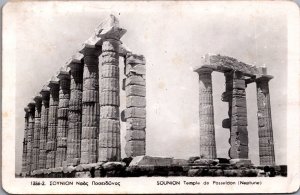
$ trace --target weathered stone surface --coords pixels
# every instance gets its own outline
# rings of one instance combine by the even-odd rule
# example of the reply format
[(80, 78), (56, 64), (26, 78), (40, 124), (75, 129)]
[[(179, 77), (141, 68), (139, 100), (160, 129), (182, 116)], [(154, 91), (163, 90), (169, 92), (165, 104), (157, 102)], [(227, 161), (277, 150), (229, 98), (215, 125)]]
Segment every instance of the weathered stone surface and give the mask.
[(87, 172), (76, 172), (75, 177), (76, 178), (91, 178), (91, 175), (89, 171), (85, 171)]
[(135, 85), (130, 85), (128, 86), (127, 86), (125, 90), (126, 92), (126, 96), (140, 96), (145, 97), (146, 95), (146, 90), (145, 86)]
[(125, 75), (129, 75), (128, 76), (132, 73), (134, 73), (136, 75), (145, 75), (146, 73), (146, 69), (145, 65), (141, 65), (139, 64), (135, 65), (127, 64), (125, 69), (126, 69)]
[(173, 159), (172, 162), (172, 166), (187, 166), (188, 164), (188, 160), (184, 159)]
[(125, 169), (126, 165), (126, 163), (122, 162), (107, 162), (101, 165), (104, 170), (108, 171), (121, 169)]
[(144, 118), (128, 118), (126, 121), (126, 129), (131, 130), (145, 129), (146, 127), (146, 119)]
[(102, 91), (100, 95), (100, 105), (103, 106), (117, 106), (117, 108), (120, 104), (120, 101), (119, 92), (113, 91)]
[(131, 157), (145, 155), (146, 151), (146, 145), (145, 140), (129, 140), (131, 141), (127, 141), (125, 145), (125, 154), (129, 157)]
[(127, 108), (125, 111), (125, 117), (126, 119), (131, 118), (145, 118), (146, 116), (146, 110), (145, 108), (129, 107), (131, 108)]
[(145, 140), (146, 138), (146, 132), (143, 130), (126, 130), (126, 134), (125, 139), (126, 141), (139, 140)]
[(238, 167), (243, 167), (241, 166), (245, 167), (248, 167), (252, 165), (251, 160), (247, 159), (231, 159), (230, 162), (231, 165), (234, 165)]
[(136, 75), (132, 75), (132, 76), (127, 77), (125, 81), (125, 86), (132, 85), (136, 85), (145, 86), (146, 84), (146, 82), (144, 78), (140, 76)]
[(194, 161), (193, 164), (198, 165), (205, 165), (218, 164), (218, 160), (216, 159), (198, 159)]
[(135, 96), (127, 96), (126, 99), (126, 106), (127, 108), (132, 107), (145, 107), (146, 105), (146, 101), (145, 97)]
[(111, 106), (101, 106), (100, 109), (100, 120), (105, 119), (119, 119), (119, 107)]
[(126, 64), (138, 64), (145, 65), (146, 63), (145, 57), (142, 55), (134, 54), (130, 54), (126, 56)]
[(134, 157), (129, 166), (141, 166), (146, 165), (163, 166), (171, 166), (173, 159), (174, 158), (168, 157), (160, 157), (142, 156), (138, 156)]

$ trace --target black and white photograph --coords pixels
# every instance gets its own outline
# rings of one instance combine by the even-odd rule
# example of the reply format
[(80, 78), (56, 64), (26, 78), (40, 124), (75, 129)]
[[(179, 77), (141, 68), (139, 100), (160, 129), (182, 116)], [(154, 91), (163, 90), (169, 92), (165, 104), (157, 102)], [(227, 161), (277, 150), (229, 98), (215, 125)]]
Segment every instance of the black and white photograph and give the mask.
[(2, 11), (2, 165), (2, 185), (5, 192), (17, 194), (40, 193), (46, 194), (85, 193), (290, 193), (299, 189), (299, 11), (298, 5), (291, 1), (25, 1), (11, 1), (5, 4)]

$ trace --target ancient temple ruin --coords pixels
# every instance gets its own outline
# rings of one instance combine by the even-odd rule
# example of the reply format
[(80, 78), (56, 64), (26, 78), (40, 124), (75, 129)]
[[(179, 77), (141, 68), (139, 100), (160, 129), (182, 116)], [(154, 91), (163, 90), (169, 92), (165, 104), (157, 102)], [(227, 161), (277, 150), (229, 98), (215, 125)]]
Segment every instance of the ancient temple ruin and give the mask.
[[(206, 55), (199, 66), (193, 70), (199, 74), (199, 81), (200, 89), (199, 94), (200, 132), (200, 152), (199, 157), (191, 157), (189, 160), (146, 156), (146, 70), (145, 57), (131, 52), (120, 40), (127, 30), (120, 28), (118, 19), (112, 15), (101, 23), (94, 33), (71, 58), (44, 86), (25, 108), (25, 122), (22, 161), (22, 175), (32, 177), (91, 177), (114, 176), (183, 176), (258, 176), (258, 169), (252, 166), (248, 158), (248, 134), (247, 127), (246, 86), (255, 81), (257, 88), (259, 148), (260, 165), (275, 165), (270, 99), (268, 81), (274, 77), (266, 74), (266, 68), (259, 68), (240, 62), (233, 58), (217, 55)], [(222, 101), (228, 102), (228, 118), (223, 120), (222, 127), (230, 129), (230, 142), (229, 156), (232, 161), (217, 158), (216, 151), (212, 86), (212, 71), (224, 73), (226, 81), (226, 89), (222, 96)], [(126, 122), (125, 153), (128, 158), (121, 159), (120, 121)], [(126, 109), (120, 112), (120, 83), (126, 95)], [(125, 79), (120, 82), (119, 58), (124, 59), (124, 71)], [(242, 162), (242, 166), (246, 166), (247, 170), (239, 169), (240, 165), (236, 162)], [(282, 175), (286, 175), (286, 166), (281, 167)]]
[(235, 159), (248, 159), (248, 137), (247, 122), (246, 89), (247, 86), (255, 81), (257, 89), (257, 101), (258, 113), (257, 111), (258, 123), (259, 151), (260, 163), (262, 165), (275, 165), (275, 160), (271, 114), (269, 87), (268, 81), (274, 77), (270, 75), (267, 75), (267, 71), (265, 67), (257, 67), (240, 62), (233, 58), (224, 56), (207, 54), (202, 59), (201, 65), (193, 70), (199, 74), (199, 105), (200, 127), (200, 154), (203, 158), (210, 159), (216, 159), (216, 153), (215, 132), (214, 123), (214, 113), (212, 87), (212, 72), (215, 71), (224, 73), (226, 82), (225, 86), (226, 90), (222, 95), (222, 101), (227, 102), (229, 106), (228, 113), (229, 118), (224, 119), (221, 127), (230, 129), (230, 135), (229, 142), (231, 146), (228, 153), (230, 158)]
[(120, 103), (119, 74), (119, 57), (123, 57), (125, 66), (124, 72), (126, 79), (122, 82), (126, 95), (126, 108), (122, 113), (122, 121), (126, 122), (126, 141), (125, 152), (127, 156), (132, 157), (145, 154), (146, 104), (146, 83), (145, 79), (146, 69), (144, 56), (132, 53), (120, 40), (127, 31), (119, 27), (119, 21), (112, 15), (101, 23), (95, 32), (59, 71), (48, 82), (25, 108), (25, 125), (23, 146), (22, 167), (22, 175), (30, 175), (44, 172), (51, 169), (82, 164), (94, 164), (98, 162), (121, 161), (120, 126), (120, 113), (119, 109)]

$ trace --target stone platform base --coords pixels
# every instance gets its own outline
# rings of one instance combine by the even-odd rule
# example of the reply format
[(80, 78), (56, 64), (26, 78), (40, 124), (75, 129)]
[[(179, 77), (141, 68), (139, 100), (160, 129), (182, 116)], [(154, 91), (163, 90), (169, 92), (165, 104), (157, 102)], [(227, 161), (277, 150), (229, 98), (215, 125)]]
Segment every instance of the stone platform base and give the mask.
[(159, 157), (139, 156), (141, 157), (135, 157), (132, 161), (132, 158), (126, 158), (121, 161), (123, 162), (110, 162), (80, 165), (76, 166), (61, 167), (53, 169), (39, 170), (34, 171), (29, 175), (24, 177), (49, 178), (84, 178), (107, 177), (137, 177), (144, 176), (149, 177), (162, 176), (166, 177), (167, 176), (208, 177), (206, 176), (215, 177), (221, 176), (226, 177), (264, 177), (287, 176), (287, 165), (273, 166), (256, 166), (252, 165), (250, 160), (244, 159), (203, 159), (192, 157), (188, 160)]

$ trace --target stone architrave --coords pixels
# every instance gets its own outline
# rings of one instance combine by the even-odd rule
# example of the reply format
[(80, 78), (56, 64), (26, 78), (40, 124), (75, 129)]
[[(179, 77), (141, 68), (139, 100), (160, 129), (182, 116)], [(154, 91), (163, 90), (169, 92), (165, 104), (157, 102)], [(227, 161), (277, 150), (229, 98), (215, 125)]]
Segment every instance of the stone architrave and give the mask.
[(125, 82), (126, 102), (126, 109), (124, 115), (126, 122), (126, 134), (125, 138), (126, 142), (125, 148), (125, 152), (128, 157), (132, 157), (145, 155), (146, 151), (146, 114), (146, 80), (145, 82), (146, 70), (145, 59), (143, 55), (138, 55), (130, 53), (126, 55), (125, 62), (125, 72), (126, 78)]
[(199, 104), (200, 126), (200, 156), (205, 159), (212, 159), (216, 158), (216, 147), (215, 139), (214, 116), (213, 102), (212, 87), (212, 77), (211, 75), (212, 71), (211, 69), (203, 68), (193, 70), (199, 74)]
[(111, 15), (108, 19), (103, 22), (98, 28), (98, 32), (96, 35), (102, 39), (102, 55), (101, 80), (100, 109), (100, 121), (99, 144), (99, 155), (98, 160), (99, 162), (108, 161), (120, 161), (121, 159), (120, 129), (119, 112), (120, 99), (119, 94), (120, 94), (119, 83), (119, 52), (120, 38), (125, 34), (126, 30), (119, 28), (119, 21), (115, 17)]
[(27, 139), (28, 125), (29, 109), (30, 108), (26, 107), (24, 109), (25, 113), (25, 117), (23, 118), (25, 118), (24, 133), (23, 145), (22, 158), (22, 171), (21, 171), (23, 176), (26, 176), (26, 171), (27, 173), (26, 167), (27, 169), (27, 163), (26, 159), (27, 155)]
[(67, 67), (62, 67), (57, 77), (58, 77), (59, 81), (59, 102), (57, 118), (58, 118), (57, 135), (57, 147), (56, 154), (55, 167), (62, 167), (64, 161), (66, 161), (67, 151), (67, 142), (68, 120), (69, 101), (70, 97), (70, 76), (69, 71)]
[(35, 107), (35, 103), (33, 101), (28, 104), (29, 111), (28, 114), (28, 121), (27, 138), (27, 155), (26, 159), (27, 163), (26, 162), (27, 166), (26, 171), (30, 174), (33, 161), (33, 155), (32, 155), (34, 135), (33, 136), (34, 130), (34, 123)]
[(68, 63), (68, 67), (70, 68), (71, 83), (70, 84), (70, 91), (69, 110), (68, 119), (69, 127), (68, 125), (67, 144), (67, 165), (71, 165), (75, 166), (80, 163), (80, 151), (82, 127), (82, 100), (83, 78), (83, 55), (77, 52)]
[(49, 105), (50, 91), (48, 87), (46, 86), (44, 86), (40, 93), (42, 96), (41, 118), (41, 126), (40, 135), (39, 154), (39, 164), (38, 169), (45, 169), (46, 167), (46, 162), (47, 156), (46, 151), (47, 141), (48, 125), (48, 121)]
[(229, 154), (230, 158), (237, 159), (248, 159), (248, 142), (247, 119), (246, 96), (245, 88), (246, 88), (245, 82), (245, 78), (242, 72), (236, 71), (232, 71), (232, 94), (231, 105), (232, 103), (231, 110), (231, 123), (230, 142), (231, 148), (230, 146)]
[(57, 116), (59, 101), (59, 83), (57, 77), (55, 76), (54, 78), (53, 76), (48, 85), (50, 89), (49, 113), (48, 116), (48, 123), (47, 144), (47, 149), (46, 154), (47, 152), (46, 168), (54, 168), (55, 166), (55, 159), (57, 144), (56, 136), (57, 132)]
[(258, 119), (258, 123), (259, 145), (259, 150), (260, 164), (263, 165), (275, 165), (275, 154), (274, 150), (273, 133), (272, 125), (271, 112), (270, 96), (269, 89), (269, 80), (273, 78), (273, 77), (268, 75), (264, 75), (259, 78), (256, 79), (257, 93), (257, 101), (258, 111), (257, 115)]
[(41, 122), (41, 112), (42, 100), (42, 96), (40, 95), (38, 95), (34, 97), (35, 105), (35, 121), (34, 125), (33, 142), (33, 147), (32, 152), (33, 160), (31, 168), (31, 171), (37, 170), (38, 169), (39, 155), (40, 136)]
[(80, 164), (97, 163), (98, 150), (99, 120), (99, 61), (99, 56), (101, 52), (101, 47), (95, 44), (98, 42), (92, 42), (98, 39), (92, 36), (84, 45), (80, 52), (84, 55), (83, 59), (84, 63), (83, 78), (83, 84), (82, 107), (82, 124), (81, 145)]

